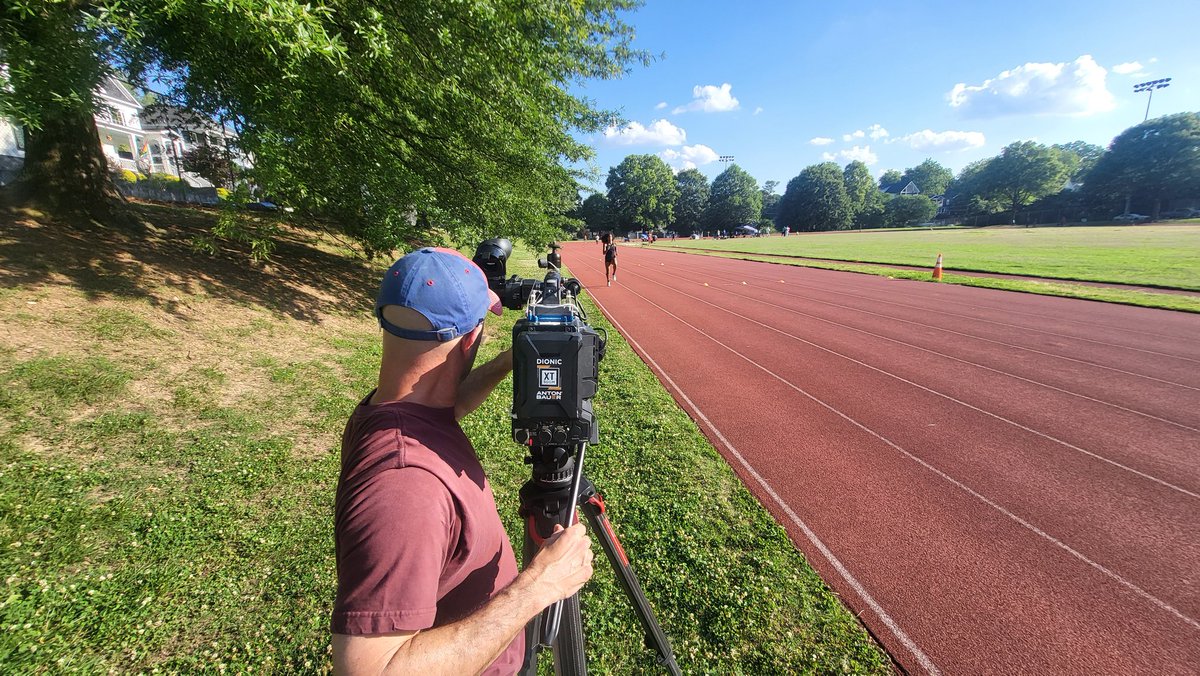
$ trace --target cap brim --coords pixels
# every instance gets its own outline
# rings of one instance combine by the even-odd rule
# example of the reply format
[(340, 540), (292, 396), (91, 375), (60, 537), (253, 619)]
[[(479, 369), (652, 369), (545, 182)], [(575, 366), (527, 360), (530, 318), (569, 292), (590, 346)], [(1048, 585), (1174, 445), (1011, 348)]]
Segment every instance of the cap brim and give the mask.
[(503, 308), (500, 298), (496, 293), (489, 288), (488, 291), (489, 299), (490, 303), (489, 310), (498, 316), (502, 314)]

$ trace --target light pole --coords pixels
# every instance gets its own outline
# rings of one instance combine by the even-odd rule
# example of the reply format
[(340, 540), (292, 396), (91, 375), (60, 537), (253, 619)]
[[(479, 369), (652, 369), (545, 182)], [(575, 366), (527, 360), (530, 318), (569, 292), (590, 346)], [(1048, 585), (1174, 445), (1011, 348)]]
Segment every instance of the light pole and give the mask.
[(1134, 85), (1134, 92), (1137, 93), (1147, 92), (1149, 94), (1144, 121), (1148, 120), (1148, 115), (1153, 94), (1154, 89), (1162, 89), (1169, 86), (1171, 78), (1162, 79), (1145, 82)]
[(719, 155), (719, 161), (726, 168), (734, 162), (734, 155)]

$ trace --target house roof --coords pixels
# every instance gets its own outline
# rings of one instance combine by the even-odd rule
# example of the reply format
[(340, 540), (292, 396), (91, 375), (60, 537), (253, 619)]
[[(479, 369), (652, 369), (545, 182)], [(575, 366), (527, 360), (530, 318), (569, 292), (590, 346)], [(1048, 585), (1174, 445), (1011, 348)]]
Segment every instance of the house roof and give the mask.
[(223, 129), (219, 123), (205, 116), (182, 107), (158, 101), (145, 108), (141, 117), (143, 126), (150, 129), (174, 129), (205, 133), (211, 132), (233, 137), (237, 136), (235, 131), (227, 127)]
[(102, 79), (97, 89), (97, 93), (114, 101), (133, 106), (139, 109), (143, 107), (130, 90), (129, 86), (112, 76), (107, 76)]
[[(911, 194), (920, 192), (919, 187), (912, 181), (901, 181), (881, 187), (882, 192), (889, 194)], [(913, 189), (909, 190), (910, 186)]]

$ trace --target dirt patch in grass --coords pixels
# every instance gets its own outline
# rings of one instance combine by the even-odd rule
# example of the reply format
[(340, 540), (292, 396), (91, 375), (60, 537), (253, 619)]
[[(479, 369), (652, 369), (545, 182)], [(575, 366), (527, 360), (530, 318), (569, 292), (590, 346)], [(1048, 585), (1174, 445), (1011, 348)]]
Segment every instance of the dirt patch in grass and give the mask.
[(312, 234), (285, 225), (271, 261), (260, 264), (249, 263), (246, 251), (230, 244), (223, 247), (214, 255), (197, 254), (192, 242), (210, 229), (217, 215), (210, 211), (132, 204), (129, 218), (115, 227), (89, 220), (55, 221), (33, 211), (12, 209), (0, 212), (0, 286), (35, 291), (45, 285), (71, 285), (93, 300), (107, 297), (138, 298), (167, 313), (185, 315), (186, 304), (210, 298), (265, 308), (300, 321), (319, 322), (327, 314), (370, 309), (371, 290), (377, 283), (375, 268), (367, 262), (337, 253), (328, 242), (315, 246)]

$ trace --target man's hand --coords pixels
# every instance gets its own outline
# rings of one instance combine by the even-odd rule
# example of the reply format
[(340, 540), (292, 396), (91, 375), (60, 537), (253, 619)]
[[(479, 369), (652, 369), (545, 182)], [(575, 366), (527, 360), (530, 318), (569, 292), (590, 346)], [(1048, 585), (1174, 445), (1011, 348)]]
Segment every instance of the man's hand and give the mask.
[(566, 529), (556, 524), (554, 531), (526, 569), (521, 573), (521, 577), (527, 577), (528, 592), (537, 596), (542, 607), (574, 595), (592, 575), (593, 553), (583, 524), (578, 523)]

